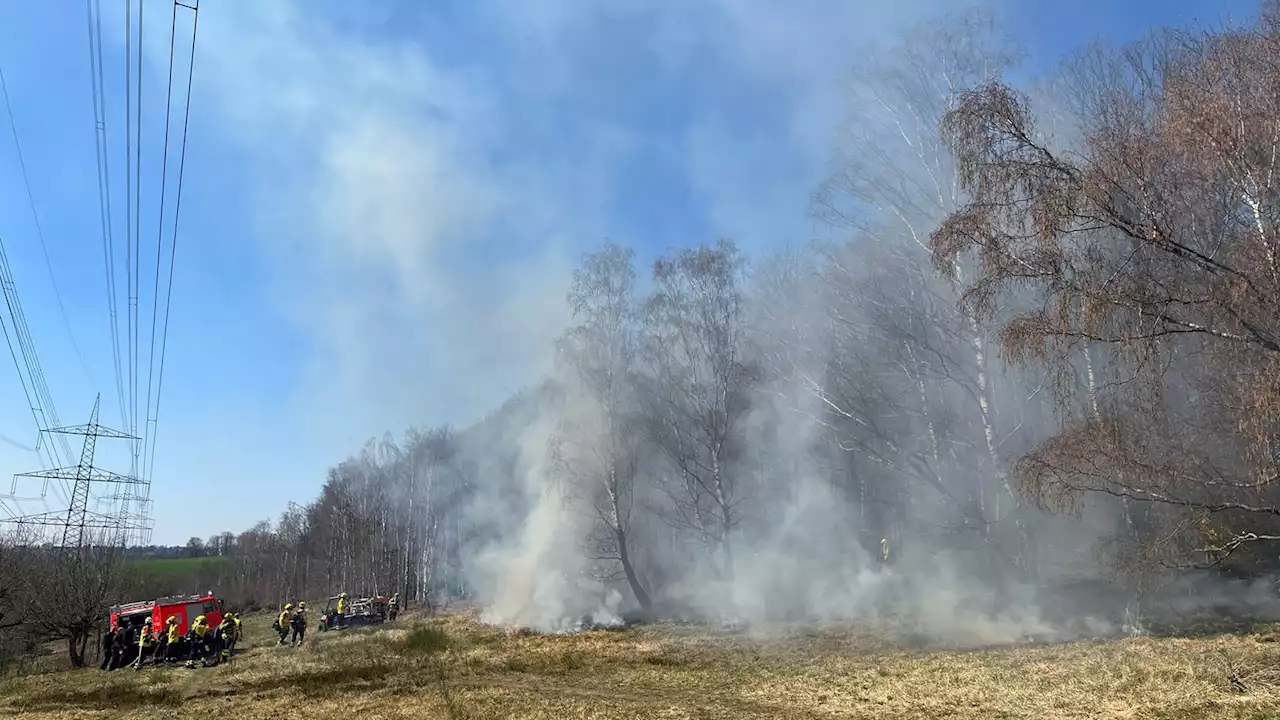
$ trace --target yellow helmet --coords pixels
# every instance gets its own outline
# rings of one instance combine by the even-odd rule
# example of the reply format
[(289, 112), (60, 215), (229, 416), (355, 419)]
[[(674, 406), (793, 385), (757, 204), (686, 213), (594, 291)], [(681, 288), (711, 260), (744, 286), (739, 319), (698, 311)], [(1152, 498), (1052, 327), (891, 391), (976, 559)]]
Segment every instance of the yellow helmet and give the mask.
[(170, 625), (175, 625), (179, 622), (176, 616), (171, 616), (167, 619), (166, 623)]
[(344, 591), (340, 593), (340, 597), (344, 597), (343, 598), (347, 597), (347, 593)]
[(305, 609), (306, 605), (305, 601), (300, 601), (298, 604), (298, 608), (301, 609)]
[(293, 608), (293, 604), (291, 603), (286, 603), (284, 607), (285, 610), (289, 610)]

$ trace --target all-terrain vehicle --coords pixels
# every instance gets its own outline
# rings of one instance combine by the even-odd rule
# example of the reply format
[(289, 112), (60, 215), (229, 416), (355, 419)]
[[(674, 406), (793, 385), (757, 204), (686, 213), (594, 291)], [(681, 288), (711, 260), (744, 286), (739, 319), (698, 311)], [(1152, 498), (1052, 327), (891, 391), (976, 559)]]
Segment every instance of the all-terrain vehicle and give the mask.
[(337, 616), (337, 607), (339, 596), (330, 597), (327, 601), (325, 609), (319, 619), (318, 630), (322, 632), (332, 629), (342, 629), (369, 625), (380, 624), (386, 621), (389, 597), (384, 594), (378, 596), (349, 599), (341, 620)]

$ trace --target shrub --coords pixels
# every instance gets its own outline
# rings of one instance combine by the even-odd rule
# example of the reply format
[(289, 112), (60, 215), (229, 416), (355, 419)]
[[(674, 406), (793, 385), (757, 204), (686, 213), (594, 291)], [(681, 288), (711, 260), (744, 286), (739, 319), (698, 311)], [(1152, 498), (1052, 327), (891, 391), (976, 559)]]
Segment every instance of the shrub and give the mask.
[(434, 654), (444, 651), (449, 645), (449, 639), (444, 631), (436, 627), (424, 626), (415, 629), (408, 634), (403, 642), (406, 650), (416, 653), (425, 654)]

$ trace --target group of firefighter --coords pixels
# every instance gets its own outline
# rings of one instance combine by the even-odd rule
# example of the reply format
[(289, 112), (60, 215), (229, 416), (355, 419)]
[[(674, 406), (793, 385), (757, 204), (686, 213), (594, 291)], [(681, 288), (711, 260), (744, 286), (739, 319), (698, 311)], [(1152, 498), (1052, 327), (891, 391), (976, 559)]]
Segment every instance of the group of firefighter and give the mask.
[(149, 616), (132, 620), (125, 619), (120, 626), (114, 626), (104, 634), (102, 645), (103, 653), (101, 670), (112, 670), (129, 666), (139, 671), (149, 659), (153, 665), (185, 661), (185, 668), (196, 668), (198, 661), (207, 667), (228, 661), (242, 636), (241, 619), (233, 613), (226, 613), (219, 624), (212, 626), (204, 614), (196, 617), (185, 636), (179, 631), (178, 617), (170, 616), (161, 632), (155, 634)]
[[(306, 607), (305, 601), (299, 601), (296, 606), (292, 603), (286, 603), (273, 624), (273, 628), (279, 635), (278, 645), (285, 645), (287, 640), (291, 646), (299, 645), (304, 641), (307, 622)], [(343, 597), (339, 602), (341, 606)]]
[[(122, 620), (119, 625), (113, 625), (102, 637), (103, 658), (100, 669), (108, 671), (130, 666), (139, 671), (149, 660), (155, 665), (185, 661), (186, 668), (195, 668), (200, 661), (206, 668), (229, 660), (242, 635), (241, 620), (238, 614), (227, 612), (218, 625), (211, 625), (205, 615), (196, 616), (185, 636), (181, 632), (177, 616), (169, 616), (163, 630), (157, 634), (153, 629), (150, 616)], [(305, 638), (307, 623), (307, 607), (304, 600), (295, 604), (287, 602), (272, 626), (279, 635), (279, 645), (300, 646)], [(347, 593), (343, 592), (337, 598), (336, 611), (329, 621), (334, 628), (345, 627), (349, 604)], [(399, 597), (397, 592), (387, 601), (386, 616), (393, 621), (398, 613)]]
[[(285, 604), (273, 623), (273, 628), (279, 635), (278, 645), (298, 646), (302, 644), (305, 638), (307, 623), (307, 607), (305, 601), (299, 601), (296, 605), (292, 603)], [(346, 614), (349, 608), (348, 594), (344, 591), (338, 595), (334, 611), (328, 619), (329, 627), (336, 628), (346, 627)], [(399, 610), (399, 593), (395, 593), (389, 599), (386, 606), (386, 615), (389, 620), (394, 620)]]

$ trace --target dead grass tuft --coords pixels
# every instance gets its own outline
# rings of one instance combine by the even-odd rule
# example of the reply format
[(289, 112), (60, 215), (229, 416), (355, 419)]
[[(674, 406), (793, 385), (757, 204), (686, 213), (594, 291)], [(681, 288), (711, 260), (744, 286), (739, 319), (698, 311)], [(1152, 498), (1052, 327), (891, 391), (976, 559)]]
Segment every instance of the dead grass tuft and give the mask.
[[(449, 647), (449, 638), (441, 628), (432, 626), (420, 626), (405, 634), (403, 638), (398, 641), (407, 652), (419, 654), (435, 654), (443, 652)], [(392, 638), (393, 642), (397, 642), (397, 638)]]

